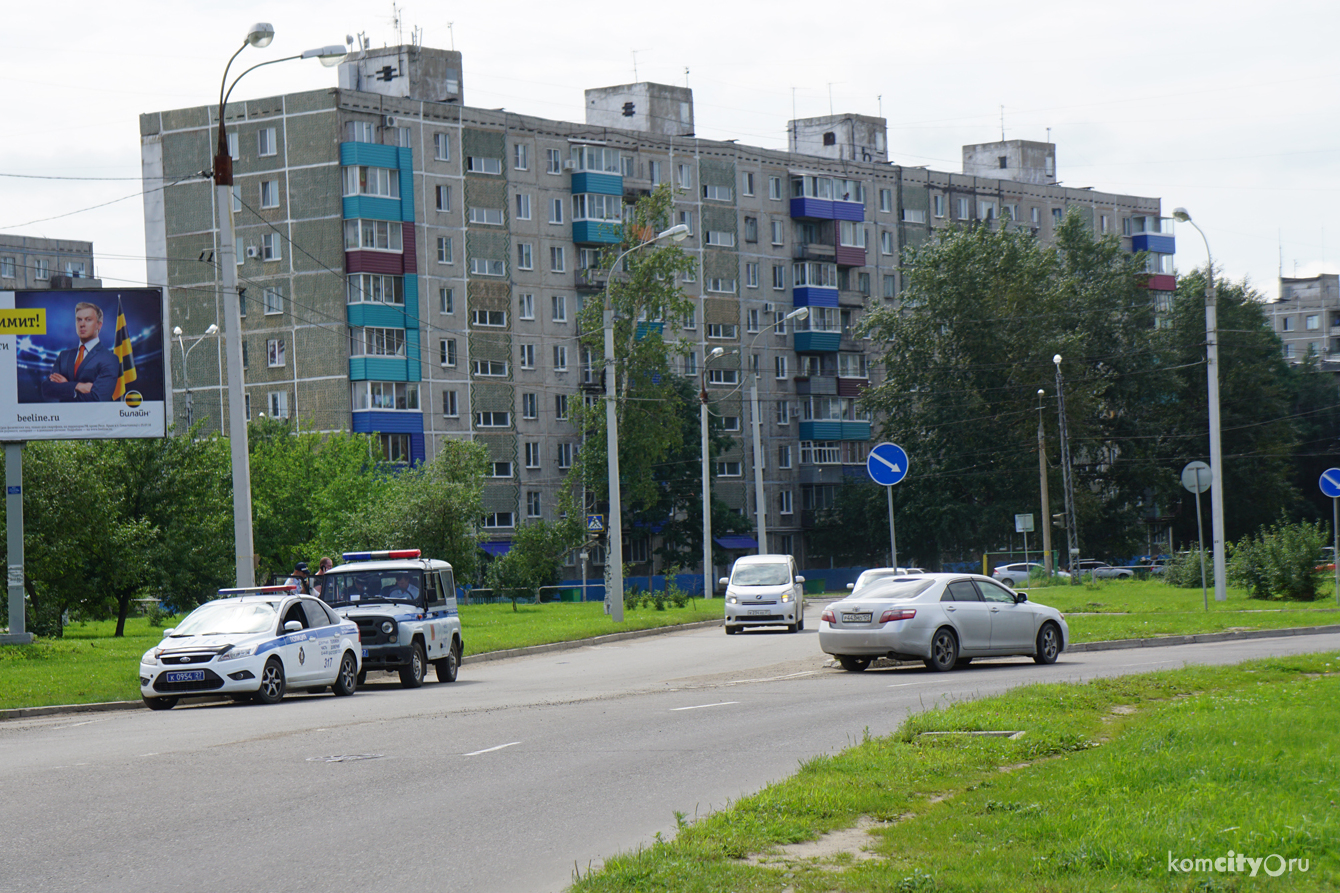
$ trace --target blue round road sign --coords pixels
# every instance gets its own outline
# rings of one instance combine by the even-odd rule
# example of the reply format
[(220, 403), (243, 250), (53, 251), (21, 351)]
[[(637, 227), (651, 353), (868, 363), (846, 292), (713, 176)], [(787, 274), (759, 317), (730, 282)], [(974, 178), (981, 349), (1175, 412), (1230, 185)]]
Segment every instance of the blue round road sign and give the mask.
[(1325, 496), (1336, 498), (1340, 498), (1340, 468), (1328, 468), (1321, 476), (1319, 480), (1319, 485), (1322, 492)]
[(909, 461), (906, 452), (899, 446), (890, 442), (884, 442), (872, 448), (867, 458), (867, 469), (870, 476), (876, 483), (885, 486), (891, 486), (899, 483), (908, 473)]

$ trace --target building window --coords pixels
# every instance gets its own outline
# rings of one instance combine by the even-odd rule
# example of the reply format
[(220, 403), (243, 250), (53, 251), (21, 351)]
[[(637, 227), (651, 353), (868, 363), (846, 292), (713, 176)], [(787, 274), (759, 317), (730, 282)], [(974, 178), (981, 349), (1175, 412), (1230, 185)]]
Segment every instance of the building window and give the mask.
[(550, 264), (552, 272), (559, 273), (565, 272), (566, 267), (565, 258), (565, 246), (551, 246), (550, 249), (551, 260)]
[(384, 144), (393, 146), (407, 148), (411, 147), (412, 132), (410, 127), (386, 127), (385, 134)]
[(758, 308), (751, 308), (746, 311), (746, 331), (750, 334), (760, 332), (760, 312)]
[(529, 271), (533, 269), (533, 246), (529, 243), (517, 243), (517, 269)]
[(561, 443), (557, 445), (557, 464), (559, 469), (565, 470), (570, 468), (572, 464), (573, 446), (571, 443)]
[(403, 230), (400, 222), (365, 219), (351, 219), (344, 222), (345, 251), (364, 250), (373, 250), (403, 253)]
[(551, 148), (546, 150), (547, 164), (547, 173), (552, 174), (562, 174), (562, 160), (560, 150)]
[(1060, 208), (1053, 208), (1052, 211), (1053, 225), (1059, 225), (1062, 221), (1064, 214), (1064, 209)]
[(551, 211), (549, 221), (551, 224), (560, 225), (564, 222), (564, 201), (560, 198), (554, 198), (551, 202)]
[(957, 208), (956, 219), (963, 220), (969, 219), (970, 209), (970, 203), (968, 198), (959, 198), (957, 201)]
[(539, 518), (541, 515), (541, 491), (527, 491), (526, 497), (527, 515), (530, 518)]
[(283, 312), (283, 308), (282, 293), (278, 287), (268, 286), (263, 289), (263, 295), (264, 313), (267, 315), (279, 314)]
[(265, 180), (260, 182), (260, 204), (261, 208), (277, 208), (279, 205), (279, 192), (277, 180)]
[(745, 172), (742, 176), (742, 193), (746, 196), (753, 196), (755, 193), (755, 175), (751, 172)]
[(734, 191), (732, 187), (726, 186), (703, 185), (702, 192), (704, 200), (718, 201), (723, 202), (732, 202), (734, 197)]
[(258, 130), (258, 156), (264, 157), (268, 156), (272, 156), (276, 154), (276, 129), (272, 127), (268, 128), (262, 128)]
[(744, 241), (747, 243), (756, 243), (758, 240), (758, 219), (754, 217), (744, 217)]
[(564, 394), (559, 394), (555, 396), (555, 417), (557, 421), (568, 421), (568, 395)]
[(524, 393), (522, 396), (522, 415), (523, 419), (534, 419), (538, 418), (538, 395), (534, 393)]
[(534, 344), (521, 344), (519, 347), (519, 361), (522, 369), (535, 369), (535, 348)]
[(445, 417), (458, 419), (459, 415), (457, 393), (455, 390), (448, 390), (443, 392), (443, 413)]
[(621, 176), (627, 179), (635, 178), (637, 169), (637, 159), (631, 155), (621, 155), (620, 165)]
[(566, 303), (566, 295), (555, 295), (551, 297), (552, 305), (552, 312), (551, 317), (553, 322), (567, 322)]
[(538, 469), (541, 467), (540, 458), (540, 444), (537, 442), (524, 442), (524, 460), (526, 469)]
[(350, 142), (371, 143), (376, 143), (374, 126), (370, 122), (362, 121), (350, 121), (347, 126), (348, 139)]
[(789, 425), (790, 419), (790, 403), (786, 400), (778, 400), (776, 406), (776, 420), (777, 424), (782, 426)]
[(692, 184), (690, 168), (688, 164), (677, 164), (677, 180), (679, 188), (686, 191), (691, 189)]
[(534, 304), (534, 297), (533, 293), (521, 293), (518, 299), (518, 315), (520, 319), (527, 320), (533, 320), (535, 317)]
[(475, 414), (476, 428), (503, 428), (510, 427), (511, 423), (511, 413), (508, 411), (482, 411)]
[(267, 365), (272, 368), (282, 367), (285, 366), (285, 339), (267, 339)]
[(553, 366), (555, 371), (560, 372), (565, 372), (568, 368), (568, 350), (566, 345), (553, 345)]
[(732, 369), (709, 369), (707, 372), (707, 383), (714, 385), (734, 385), (739, 383), (739, 374), (738, 370)]
[(288, 403), (286, 391), (274, 391), (268, 393), (268, 411), (270, 416), (274, 418), (288, 418)]
[(784, 239), (783, 222), (775, 220), (770, 222), (771, 236), (771, 244), (774, 246), (780, 246), (784, 244)]
[(893, 211), (893, 192), (891, 189), (881, 188), (879, 191), (879, 211), (887, 213)]
[(1310, 314), (1305, 317), (1305, 329), (1308, 331), (1315, 331), (1320, 329), (1320, 316), (1315, 314)]
[(531, 220), (531, 196), (528, 194), (519, 193), (515, 196), (516, 214), (518, 220)]
[(503, 208), (470, 207), (468, 215), (469, 223), (475, 225), (502, 226), (504, 222)]
[(882, 293), (884, 298), (889, 299), (896, 297), (896, 277), (891, 274), (887, 274), (882, 277)]
[(399, 171), (386, 168), (363, 166), (345, 166), (343, 170), (345, 196), (364, 195), (399, 199)]
[(793, 514), (793, 506), (792, 491), (787, 490), (779, 492), (779, 515), (789, 515)]
[(707, 245), (717, 247), (731, 248), (735, 247), (735, 234), (731, 232), (708, 230), (705, 241)]
[(693, 221), (692, 212), (686, 211), (680, 211), (678, 214), (678, 224), (685, 226), (689, 235), (693, 235)]
[(450, 185), (437, 185), (435, 188), (435, 195), (436, 209), (440, 212), (448, 212), (451, 210), (452, 188)]
[(779, 469), (788, 469), (792, 467), (791, 454), (791, 449), (790, 445), (779, 445), (778, 450), (778, 465)]
[(773, 265), (772, 270), (772, 288), (775, 290), (785, 290), (785, 284), (784, 265)]
[(347, 281), (347, 301), (351, 304), (371, 302), (404, 305), (404, 279), (400, 276), (366, 273), (349, 274)]
[(649, 180), (654, 185), (658, 185), (664, 180), (663, 167), (663, 162), (659, 161), (649, 161), (648, 166)]
[(529, 166), (528, 159), (528, 146), (522, 143), (514, 144), (514, 169), (521, 171), (528, 170)]
[(741, 470), (741, 462), (736, 460), (729, 461), (718, 461), (716, 464), (717, 475), (720, 477), (740, 477), (742, 473)]
[(705, 280), (705, 290), (709, 292), (732, 294), (737, 293), (737, 280), (718, 277), (710, 277)]
[(769, 197), (771, 200), (778, 201), (782, 200), (782, 178), (775, 176), (769, 176)]
[(734, 339), (738, 337), (738, 327), (733, 324), (708, 324), (706, 328), (706, 334), (709, 339)]
[(494, 461), (489, 464), (487, 477), (509, 479), (513, 477), (512, 463), (509, 461)]
[(933, 213), (936, 218), (943, 218), (945, 215), (945, 197), (939, 194), (933, 195)]
[(690, 304), (685, 314), (682, 327), (687, 330), (696, 330), (697, 326), (696, 320), (697, 318), (697, 310), (696, 305)]
[(484, 327), (492, 327), (505, 328), (507, 324), (507, 316), (505, 311), (493, 311), (480, 309), (472, 311), (471, 316), (471, 320), (474, 325)]
[(889, 231), (884, 231), (880, 233), (880, 244), (881, 254), (886, 255), (894, 255), (894, 244), (893, 233)]
[(514, 527), (514, 512), (493, 512), (485, 515), (482, 526), (487, 529), (505, 529)]
[(505, 262), (501, 260), (495, 260), (483, 258), (471, 258), (471, 274), (481, 276), (490, 276), (501, 277), (506, 275)]
[(451, 158), (450, 146), (448, 134), (444, 132), (439, 132), (434, 134), (434, 156), (436, 160), (443, 161), (449, 161)]
[(453, 239), (450, 237), (437, 237), (437, 261), (439, 264), (450, 265), (454, 263)]
[(12, 257), (0, 258), (0, 278), (16, 279), (16, 260)]
[(988, 221), (993, 221), (996, 217), (996, 203), (993, 201), (979, 201), (978, 206), (978, 218)]
[(871, 292), (870, 274), (867, 272), (859, 272), (857, 278), (858, 285), (857, 290), (864, 296), (869, 296)]
[(745, 263), (745, 273), (746, 287), (755, 288), (759, 288), (759, 263)]
[(443, 314), (454, 314), (454, 289), (450, 287), (441, 287), (439, 290), (439, 312)]
[(236, 161), (241, 159), (238, 135), (235, 131), (227, 134), (227, 146), (229, 157)]
[(262, 259), (266, 261), (275, 261), (282, 259), (281, 242), (280, 234), (271, 232), (263, 234), (261, 238)]
[(1293, 331), (1293, 321), (1291, 317), (1286, 316), (1281, 319), (1282, 324), (1281, 328), (1283, 332), (1289, 332)]
[(441, 339), (439, 342), (440, 365), (444, 367), (455, 367), (457, 363), (456, 339)]
[(574, 221), (592, 221), (608, 223), (620, 223), (623, 218), (623, 202), (621, 196), (590, 193), (579, 193), (572, 196)]
[(498, 158), (475, 156), (466, 156), (466, 172), (471, 173), (495, 175), (500, 175), (502, 170), (502, 160)]
[(787, 378), (788, 372), (788, 362), (787, 357), (783, 355), (775, 356), (775, 379), (780, 380)]

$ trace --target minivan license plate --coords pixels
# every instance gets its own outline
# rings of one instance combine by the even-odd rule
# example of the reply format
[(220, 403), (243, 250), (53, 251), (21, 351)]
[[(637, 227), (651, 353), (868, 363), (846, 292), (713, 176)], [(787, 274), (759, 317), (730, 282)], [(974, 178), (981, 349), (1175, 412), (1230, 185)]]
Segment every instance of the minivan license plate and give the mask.
[(843, 613), (841, 618), (843, 623), (869, 623), (872, 619), (872, 613)]

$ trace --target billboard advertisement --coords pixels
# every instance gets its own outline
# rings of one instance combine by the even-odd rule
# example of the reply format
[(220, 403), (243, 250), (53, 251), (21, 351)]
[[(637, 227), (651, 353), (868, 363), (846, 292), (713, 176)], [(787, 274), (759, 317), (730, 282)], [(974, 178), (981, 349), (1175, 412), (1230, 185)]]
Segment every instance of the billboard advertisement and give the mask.
[(156, 288), (0, 291), (0, 441), (164, 437), (166, 432), (163, 309), (162, 289)]

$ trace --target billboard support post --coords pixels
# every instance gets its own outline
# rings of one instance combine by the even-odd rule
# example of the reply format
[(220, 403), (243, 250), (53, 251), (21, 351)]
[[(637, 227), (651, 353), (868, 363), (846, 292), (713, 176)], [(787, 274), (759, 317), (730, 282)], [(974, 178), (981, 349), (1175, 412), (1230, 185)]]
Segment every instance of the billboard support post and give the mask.
[(4, 447), (5, 463), (6, 495), (9, 631), (8, 635), (0, 635), (0, 644), (30, 644), (34, 637), (26, 631), (26, 617), (23, 582), (24, 574), (22, 474), (22, 442), (5, 442)]

